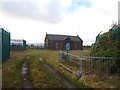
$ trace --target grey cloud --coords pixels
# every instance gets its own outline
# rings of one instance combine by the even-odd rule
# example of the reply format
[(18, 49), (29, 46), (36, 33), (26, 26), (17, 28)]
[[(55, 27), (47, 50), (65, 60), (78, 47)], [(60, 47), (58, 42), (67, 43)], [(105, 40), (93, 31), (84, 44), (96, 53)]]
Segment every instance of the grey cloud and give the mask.
[(59, 23), (62, 19), (63, 18), (62, 15), (62, 8), (58, 2), (54, 1), (50, 2), (49, 1), (46, 5), (46, 6), (43, 7), (42, 4), (38, 4), (38, 2), (0, 2), (2, 6), (0, 8), (0, 12), (1, 12), (13, 17), (25, 18), (29, 19), (38, 20), (51, 23)]

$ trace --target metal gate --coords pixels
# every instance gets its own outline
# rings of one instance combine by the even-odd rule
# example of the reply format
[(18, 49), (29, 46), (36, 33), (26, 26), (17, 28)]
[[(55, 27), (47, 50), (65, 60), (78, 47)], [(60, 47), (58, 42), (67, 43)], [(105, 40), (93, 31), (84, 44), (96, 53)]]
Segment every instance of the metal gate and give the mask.
[(94, 83), (97, 81), (97, 82), (101, 82), (114, 83), (115, 81), (116, 85), (114, 86), (119, 87), (120, 83), (120, 58), (108, 57), (80, 57), (76, 55), (71, 54), (66, 52), (59, 51), (59, 66), (63, 67), (64, 68), (68, 71), (72, 73), (78, 77), (78, 79), (82, 78), (83, 80), (83, 78), (88, 81), (90, 81)]

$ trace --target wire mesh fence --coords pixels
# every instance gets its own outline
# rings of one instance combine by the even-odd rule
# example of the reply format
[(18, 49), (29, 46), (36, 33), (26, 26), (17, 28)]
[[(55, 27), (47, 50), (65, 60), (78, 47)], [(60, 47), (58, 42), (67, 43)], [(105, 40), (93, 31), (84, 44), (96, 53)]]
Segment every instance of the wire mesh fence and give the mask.
[(59, 65), (66, 69), (68, 69), (66, 70), (72, 73), (78, 77), (78, 79), (83, 79), (87, 82), (91, 83), (92, 85), (92, 83), (100, 86), (101, 84), (103, 88), (104, 86), (104, 85), (109, 87), (110, 85), (110, 88), (113, 84), (116, 87), (120, 87), (120, 58), (106, 57), (80, 57), (76, 55), (71, 54), (66, 52), (59, 51)]

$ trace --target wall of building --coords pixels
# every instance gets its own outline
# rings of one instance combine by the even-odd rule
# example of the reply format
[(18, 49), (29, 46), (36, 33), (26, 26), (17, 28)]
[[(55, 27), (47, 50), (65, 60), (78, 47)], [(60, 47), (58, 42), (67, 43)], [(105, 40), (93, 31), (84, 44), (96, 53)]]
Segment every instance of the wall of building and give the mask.
[[(65, 50), (65, 48), (66, 42), (64, 41), (59, 41), (55, 40), (57, 41), (49, 40), (48, 45), (49, 46), (44, 46), (48, 49), (55, 50)], [(78, 41), (80, 42), (75, 42), (71, 41), (70, 44), (70, 49), (73, 50), (82, 50), (82, 42)], [(76, 43), (77, 46), (75, 46)]]
[[(10, 33), (6, 31), (2, 28), (0, 28), (0, 47), (1, 45), (0, 49), (1, 53), (0, 52), (1, 56), (0, 54), (0, 59), (5, 60), (10, 57)], [(1, 47), (2, 47), (2, 48), (1, 49)]]
[[(49, 40), (49, 44), (48, 48), (54, 50), (56, 50), (58, 47), (58, 49), (62, 48), (60, 46), (60, 42), (59, 41)], [(58, 44), (57, 46), (55, 45)], [(56, 48), (56, 47), (57, 47), (57, 48)]]
[(73, 50), (82, 50), (83, 48), (83, 42), (80, 38), (80, 41), (70, 41), (72, 40), (68, 37), (67, 36), (65, 40), (49, 40), (47, 36), (46, 35), (44, 42), (44, 44), (46, 49), (57, 50), (65, 50), (66, 48), (66, 42), (70, 43), (70, 49)]
[(78, 41), (72, 41), (71, 44), (71, 50), (82, 50), (83, 44), (82, 46), (82, 42)]

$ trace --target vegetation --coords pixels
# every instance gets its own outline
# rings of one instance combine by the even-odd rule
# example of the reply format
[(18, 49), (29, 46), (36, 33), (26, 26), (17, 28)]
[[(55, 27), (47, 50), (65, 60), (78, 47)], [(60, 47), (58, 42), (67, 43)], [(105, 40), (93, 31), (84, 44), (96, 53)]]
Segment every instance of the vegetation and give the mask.
[(103, 34), (99, 35), (99, 38), (98, 36), (96, 41), (92, 46), (91, 52), (91, 56), (106, 57), (120, 57), (120, 42), (119, 38), (116, 37), (120, 37), (118, 33), (118, 35), (115, 33), (120, 32), (120, 28), (119, 31), (117, 27), (116, 29), (111, 29), (107, 32)]
[(12, 53), (12, 57), (10, 58), (11, 59), (3, 63), (2, 72), (2, 87), (5, 88), (12, 88), (10, 87), (15, 88), (21, 88), (22, 86), (22, 81), (21, 70), (22, 64), (24, 60), (24, 55), (22, 56), (21, 54), (20, 57), (18, 53)]
[[(11, 56), (9, 60), (3, 63), (3, 72), (2, 70), (3, 76), (3, 80), (2, 85), (3, 83), (3, 88), (11, 88), (9, 87), (16, 88), (21, 88), (22, 86), (23, 79), (21, 73), (21, 68), (24, 61), (25, 56), (28, 55), (29, 55), (28, 66), (29, 64), (29, 74), (31, 78), (32, 83), (35, 88), (63, 88), (67, 87), (56, 77), (56, 74), (51, 73), (41, 61), (40, 63), (40, 57), (45, 64), (50, 66), (51, 67), (56, 71), (54, 72), (58, 72), (64, 76), (69, 82), (78, 87), (83, 88), (87, 88), (91, 86), (94, 87), (103, 87), (105, 84), (105, 87), (109, 87), (114, 86), (113, 82), (111, 81), (109, 86), (106, 85), (108, 85), (105, 80), (101, 81), (98, 80), (102, 79), (97, 77), (91, 76), (82, 77), (81, 79), (77, 80), (77, 78), (72, 74), (66, 71), (64, 68), (58, 67), (58, 51), (56, 50), (49, 50), (31, 49), (27, 49), (24, 51), (13, 51), (11, 52)], [(87, 49), (83, 50), (75, 50), (69, 51), (69, 53), (81, 56), (89, 56), (90, 54), (90, 49)], [(115, 84), (118, 85), (118, 84), (119, 83)], [(118, 87), (120, 86), (115, 86)], [(100, 82), (100, 86), (99, 84)]]
[(59, 66), (59, 71), (63, 74), (64, 74), (65, 77), (74, 85), (79, 88), (89, 88), (91, 87), (86, 85), (84, 80), (82, 79), (77, 80), (79, 79), (74, 75), (69, 72), (67, 72), (64, 68), (60, 67)]
[[(3, 88), (22, 88), (23, 79), (21, 73), (21, 68), (23, 63), (25, 59), (24, 59), (26, 55), (29, 55), (30, 57), (28, 61), (29, 61), (29, 74), (34, 87), (39, 88), (66, 88), (66, 86), (64, 86), (62, 82), (57, 79), (55, 74), (50, 73), (47, 69), (39, 60), (41, 58), (45, 63), (51, 67), (57, 72), (59, 72), (68, 79), (68, 81), (75, 85), (75, 87), (77, 83), (77, 86), (82, 87), (80, 86), (84, 87), (85, 86), (83, 81), (79, 80), (78, 82), (76, 79), (77, 78), (70, 78), (74, 76), (69, 73), (70, 74), (68, 74), (62, 70), (63, 69), (58, 68), (58, 51), (45, 50), (33, 49), (28, 49), (24, 51), (13, 51), (11, 52), (11, 56), (9, 60), (3, 63), (3, 77), (2, 85), (3, 83)], [(81, 52), (76, 50), (72, 53), (79, 52), (79, 53)], [(71, 53), (73, 52), (71, 51), (70, 51)]]
[[(115, 26), (107, 32), (103, 34), (97, 36), (96, 41), (92, 46), (91, 51), (91, 56), (100, 57), (112, 57), (119, 58), (120, 56), (120, 35), (119, 37), (120, 32), (120, 28), (117, 26)], [(120, 72), (120, 59), (116, 59), (113, 61), (109, 61), (105, 62), (106, 66), (106, 69), (108, 66), (109, 70), (107, 70), (111, 73), (113, 73)], [(116, 73), (119, 74), (120, 74), (120, 73)]]
[(56, 76), (49, 72), (45, 66), (44, 67), (43, 63), (40, 62), (38, 56), (37, 58), (35, 57), (31, 57), (29, 63), (29, 69), (30, 71), (29, 72), (32, 82), (34, 86), (34, 87), (39, 88), (59, 88), (63, 87), (62, 82), (59, 82), (59, 80), (57, 80)]

